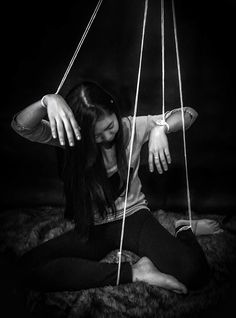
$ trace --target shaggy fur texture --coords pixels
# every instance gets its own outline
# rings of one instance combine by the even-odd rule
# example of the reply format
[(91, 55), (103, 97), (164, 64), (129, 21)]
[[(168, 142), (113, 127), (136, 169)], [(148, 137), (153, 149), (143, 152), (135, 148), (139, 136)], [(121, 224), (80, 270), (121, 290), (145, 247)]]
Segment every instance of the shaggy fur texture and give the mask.
[[(232, 296), (234, 285), (234, 280), (233, 276), (235, 263), (235, 254), (236, 238), (235, 234), (225, 230), (222, 234), (197, 237), (209, 261), (212, 271), (212, 276), (208, 285), (203, 289), (183, 295), (178, 295), (169, 291), (139, 282), (120, 286), (109, 286), (74, 292), (64, 292), (42, 293), (30, 290), (22, 291), (22, 297), (26, 302), (26, 307), (31, 316), (36, 318), (47, 317), (54, 318), (94, 317), (157, 317), (162, 318), (177, 317), (209, 317), (210, 313), (215, 317), (228, 307), (228, 298)], [(0, 215), (0, 252), (2, 256), (10, 258), (12, 262), (18, 257), (35, 246), (72, 228), (74, 224), (63, 219), (63, 209), (56, 207), (39, 207), (37, 208), (28, 208), (6, 211)], [(174, 230), (174, 218), (182, 218), (187, 216), (183, 214), (160, 210), (153, 212), (155, 216), (164, 227), (173, 234)], [(139, 260), (138, 256), (128, 251), (124, 251), (122, 260), (133, 263)], [(113, 251), (101, 261), (108, 262), (118, 262), (117, 251)], [(203, 215), (209, 218), (218, 220), (219, 222), (223, 219), (223, 215)], [(196, 214), (193, 218), (197, 218)]]

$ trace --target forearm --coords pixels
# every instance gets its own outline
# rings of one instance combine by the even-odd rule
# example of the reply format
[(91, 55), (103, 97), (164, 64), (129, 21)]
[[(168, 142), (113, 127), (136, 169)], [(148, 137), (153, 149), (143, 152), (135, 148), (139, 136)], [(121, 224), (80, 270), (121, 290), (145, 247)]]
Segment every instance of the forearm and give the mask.
[(42, 106), (41, 101), (36, 101), (36, 102), (25, 108), (17, 115), (16, 120), (19, 125), (26, 128), (30, 129), (35, 127), (40, 123), (47, 113), (47, 109), (46, 108)]
[[(60, 142), (61, 147), (65, 145), (65, 139), (66, 135), (70, 146), (74, 146), (74, 137), (76, 137), (79, 141), (81, 137), (80, 133), (80, 129), (72, 111), (66, 102), (63, 97), (57, 94), (46, 94), (43, 99), (43, 104), (40, 100), (27, 107), (17, 114), (17, 117), (13, 119), (12, 124), (12, 128), (17, 132), (23, 136), (33, 141), (48, 143), (50, 142), (52, 145), (52, 138), (56, 141)], [(47, 113), (48, 120), (43, 120), (43, 119)]]
[[(173, 111), (168, 117), (167, 115), (166, 121), (169, 126), (169, 128), (168, 133), (175, 132), (180, 130), (183, 128), (182, 123), (182, 113), (181, 109), (180, 109)], [(184, 117), (185, 129), (188, 129), (193, 123), (196, 119), (198, 115), (198, 113), (192, 108), (188, 107), (184, 107)]]

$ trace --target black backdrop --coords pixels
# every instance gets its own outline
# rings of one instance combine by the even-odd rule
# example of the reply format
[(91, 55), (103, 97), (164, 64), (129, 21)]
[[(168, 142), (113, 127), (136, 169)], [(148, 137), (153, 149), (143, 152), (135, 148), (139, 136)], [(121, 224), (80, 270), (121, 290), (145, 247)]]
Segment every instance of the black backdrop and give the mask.
[[(2, 60), (2, 79), (5, 85), (2, 95), (1, 119), (2, 153), (2, 208), (38, 204), (63, 204), (62, 187), (57, 175), (57, 162), (55, 150), (51, 147), (32, 143), (15, 134), (10, 127), (11, 118), (15, 113), (47, 93), (55, 92), (92, 13), (97, 1), (85, 1), (63, 2), (55, 5), (39, 2), (7, 4), (2, 12), (6, 19), (2, 28), (3, 33)], [(187, 134), (187, 147), (191, 194), (194, 208), (203, 212), (208, 210), (231, 211), (235, 208), (235, 170), (234, 165), (236, 156), (235, 147), (235, 79), (235, 2), (228, 0), (224, 2), (175, 0), (179, 48), (182, 76), (184, 105), (195, 107), (199, 114), (198, 120)], [(100, 10), (61, 92), (62, 96), (80, 78), (97, 80), (115, 95), (119, 102), (123, 115), (132, 113), (135, 93), (144, 3), (144, 0), (104, 0)], [(138, 113), (139, 115), (161, 113), (161, 67), (160, 0), (149, 0)], [(145, 164), (146, 154), (142, 156), (142, 173), (146, 190), (155, 194), (150, 196), (152, 203), (162, 207), (180, 206), (184, 204), (185, 188), (182, 134), (178, 133), (169, 137), (173, 162), (169, 172), (160, 177), (156, 174), (150, 176)], [(180, 105), (179, 98), (170, 0), (165, 2), (166, 12), (166, 111)]]

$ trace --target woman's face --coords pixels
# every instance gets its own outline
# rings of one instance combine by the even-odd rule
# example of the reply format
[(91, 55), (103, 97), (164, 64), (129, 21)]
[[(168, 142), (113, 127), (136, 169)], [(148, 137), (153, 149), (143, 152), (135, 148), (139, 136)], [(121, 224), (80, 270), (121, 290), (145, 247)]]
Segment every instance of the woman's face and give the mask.
[(116, 116), (114, 112), (113, 114), (109, 115), (106, 115), (102, 117), (96, 122), (95, 127), (95, 137), (96, 143), (100, 144), (105, 147), (111, 147), (115, 138), (116, 135), (119, 129), (119, 124)]

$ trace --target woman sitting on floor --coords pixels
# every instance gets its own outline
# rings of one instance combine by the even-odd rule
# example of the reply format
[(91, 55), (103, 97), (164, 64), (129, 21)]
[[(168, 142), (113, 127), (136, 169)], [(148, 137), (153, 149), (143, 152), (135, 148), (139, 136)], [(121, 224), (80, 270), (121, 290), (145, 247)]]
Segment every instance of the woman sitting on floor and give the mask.
[[(22, 282), (29, 287), (39, 290), (52, 291), (77, 290), (116, 284), (117, 272), (117, 264), (100, 262), (110, 251), (119, 248), (128, 167), (127, 160), (129, 154), (132, 122), (132, 117), (121, 118), (116, 101), (108, 92), (94, 82), (83, 82), (71, 90), (64, 100), (61, 95), (51, 94), (45, 95), (42, 100), (36, 102), (19, 112), (12, 121), (12, 128), (22, 136), (32, 141), (64, 148), (65, 164), (63, 168), (63, 178), (66, 198), (65, 217), (75, 220), (75, 228), (34, 248), (22, 256), (19, 262), (21, 272)], [(167, 170), (171, 160), (168, 144), (167, 134), (182, 129), (181, 110), (175, 109), (165, 114), (165, 125), (161, 124), (162, 115), (150, 116), (137, 116), (136, 121), (126, 214), (126, 221), (123, 248), (132, 251), (141, 258), (133, 265), (127, 262), (122, 262), (120, 274), (120, 284), (141, 281), (167, 289), (177, 293), (187, 293), (188, 289), (201, 288), (209, 279), (209, 267), (204, 254), (194, 235), (217, 232), (218, 224), (208, 220), (193, 221), (192, 229), (188, 226), (189, 222), (185, 220), (176, 220), (176, 236), (171, 235), (154, 217), (149, 209), (144, 195), (141, 191), (141, 184), (138, 174), (141, 147), (149, 140), (149, 166), (152, 173), (155, 165), (159, 173)], [(198, 115), (194, 109), (187, 107), (184, 110), (186, 130), (192, 125)], [(43, 119), (47, 114), (49, 121)]]

